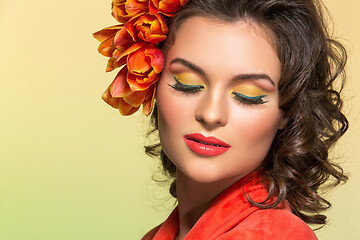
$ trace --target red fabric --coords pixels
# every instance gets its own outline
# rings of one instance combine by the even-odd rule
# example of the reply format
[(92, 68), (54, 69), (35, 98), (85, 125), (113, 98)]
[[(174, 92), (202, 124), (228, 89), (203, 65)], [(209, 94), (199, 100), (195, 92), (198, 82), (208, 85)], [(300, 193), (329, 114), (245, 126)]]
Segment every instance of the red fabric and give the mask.
[[(268, 195), (266, 189), (262, 183), (260, 172), (254, 172), (243, 178), (231, 186), (222, 193), (211, 203), (209, 207), (192, 228), (185, 238), (185, 240), (210, 240), (214, 239), (221, 240), (239, 239), (250, 240), (317, 240), (316, 236), (309, 226), (299, 218), (292, 213), (286, 201), (275, 209), (260, 209), (252, 205), (244, 196), (243, 192), (257, 202), (264, 201)], [(178, 208), (176, 207), (164, 223), (153, 229), (144, 236), (141, 240), (174, 240), (178, 233), (179, 229), (179, 217)]]

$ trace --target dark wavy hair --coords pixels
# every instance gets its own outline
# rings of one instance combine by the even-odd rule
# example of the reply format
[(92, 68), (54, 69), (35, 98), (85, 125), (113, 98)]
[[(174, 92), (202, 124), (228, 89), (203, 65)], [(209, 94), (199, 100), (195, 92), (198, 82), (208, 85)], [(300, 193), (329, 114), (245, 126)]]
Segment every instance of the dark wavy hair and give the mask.
[[(329, 150), (333, 145), (348, 129), (348, 120), (341, 111), (342, 103), (340, 96), (345, 79), (345, 73), (344, 69), (347, 57), (345, 47), (329, 35), (326, 16), (326, 7), (318, 0), (190, 0), (171, 20), (169, 37), (165, 44), (164, 50), (173, 44), (179, 27), (188, 19), (194, 17), (202, 17), (216, 21), (229, 22), (243, 21), (257, 24), (271, 31), (274, 37), (277, 53), (282, 65), (282, 71), (279, 86), (279, 106), (289, 120), (285, 128), (278, 131), (270, 149), (260, 168), (263, 169), (263, 177), (269, 184), (269, 195), (267, 201), (257, 203), (250, 200), (255, 206), (263, 209), (274, 208), (284, 200), (288, 201), (295, 214), (308, 224), (317, 224), (321, 227), (326, 224), (326, 216), (321, 213), (331, 207), (331, 203), (320, 196), (320, 192), (336, 186), (342, 182), (346, 182), (348, 177), (344, 173), (342, 168), (330, 160), (328, 156)], [(145, 147), (146, 154), (155, 157), (160, 157), (164, 171), (172, 181), (170, 188), (171, 195), (176, 198), (176, 181), (175, 177), (176, 167), (166, 155), (159, 142)], [(158, 134), (157, 108), (155, 107), (151, 117), (152, 128), (148, 134)]]

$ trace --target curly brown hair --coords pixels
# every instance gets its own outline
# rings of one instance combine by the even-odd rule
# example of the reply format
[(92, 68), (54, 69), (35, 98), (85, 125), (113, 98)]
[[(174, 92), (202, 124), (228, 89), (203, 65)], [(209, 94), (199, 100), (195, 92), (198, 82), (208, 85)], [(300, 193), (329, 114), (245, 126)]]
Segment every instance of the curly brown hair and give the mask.
[[(190, 0), (171, 20), (169, 37), (165, 44), (164, 49), (172, 45), (179, 27), (188, 19), (196, 16), (224, 22), (246, 21), (253, 22), (270, 30), (274, 37), (278, 55), (282, 65), (282, 72), (279, 87), (280, 107), (288, 120), (287, 126), (278, 132), (266, 157), (260, 166), (263, 170), (263, 176), (269, 184), (269, 195), (267, 200), (275, 198), (275, 201), (265, 201), (261, 203), (251, 202), (259, 208), (274, 208), (284, 200), (288, 201), (295, 214), (308, 224), (318, 224), (322, 226), (326, 224), (326, 216), (320, 213), (331, 207), (331, 203), (322, 197), (319, 193), (325, 182), (331, 182), (326, 189), (331, 188), (347, 180), (342, 168), (330, 160), (328, 156), (329, 150), (333, 145), (348, 129), (348, 120), (341, 111), (342, 103), (340, 96), (345, 79), (345, 73), (344, 69), (347, 57), (345, 47), (329, 35), (324, 13), (326, 9), (322, 2), (315, 0)], [(173, 197), (177, 197), (176, 191), (175, 166), (162, 150), (160, 143), (156, 143), (145, 147), (146, 153), (151, 156), (160, 157), (163, 168), (170, 177), (172, 181), (170, 192)], [(152, 128), (149, 134), (158, 132), (157, 108), (155, 107), (151, 117)]]

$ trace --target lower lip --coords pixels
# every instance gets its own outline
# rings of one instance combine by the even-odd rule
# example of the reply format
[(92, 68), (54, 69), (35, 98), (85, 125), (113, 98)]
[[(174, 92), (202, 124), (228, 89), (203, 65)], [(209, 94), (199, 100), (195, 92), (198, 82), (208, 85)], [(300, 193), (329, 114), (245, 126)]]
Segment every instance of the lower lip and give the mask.
[(197, 142), (194, 141), (186, 138), (184, 138), (185, 141), (189, 148), (196, 153), (203, 155), (210, 156), (216, 156), (224, 153), (230, 149), (231, 148), (225, 147), (210, 145), (208, 145)]

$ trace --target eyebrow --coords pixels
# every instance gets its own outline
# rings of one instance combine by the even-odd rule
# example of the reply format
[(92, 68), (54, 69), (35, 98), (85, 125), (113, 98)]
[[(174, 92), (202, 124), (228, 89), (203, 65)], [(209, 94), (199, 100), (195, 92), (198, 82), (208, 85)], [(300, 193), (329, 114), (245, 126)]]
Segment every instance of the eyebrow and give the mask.
[[(275, 85), (275, 84), (271, 77), (266, 74), (257, 74), (253, 73), (255, 74), (241, 74), (237, 75), (232, 78), (232, 81), (245, 80), (254, 80), (263, 79), (268, 80), (274, 87)], [(204, 78), (208, 79), (204, 70), (192, 63), (182, 58), (175, 58), (169, 63), (171, 64), (175, 63), (179, 63), (189, 68), (195, 72), (203, 76)]]
[(205, 78), (207, 79), (207, 77), (204, 70), (192, 63), (184, 59), (180, 58), (176, 58), (174, 59), (169, 63), (171, 64), (175, 63), (179, 63), (189, 68), (195, 72), (201, 75)]
[(268, 80), (274, 87), (275, 85), (274, 81), (267, 75), (265, 74), (239, 74), (241, 75), (237, 75), (231, 80), (235, 81), (240, 80), (254, 80), (263, 79)]

